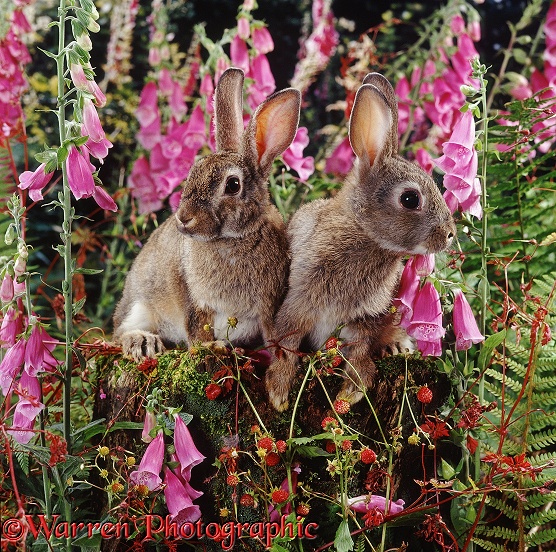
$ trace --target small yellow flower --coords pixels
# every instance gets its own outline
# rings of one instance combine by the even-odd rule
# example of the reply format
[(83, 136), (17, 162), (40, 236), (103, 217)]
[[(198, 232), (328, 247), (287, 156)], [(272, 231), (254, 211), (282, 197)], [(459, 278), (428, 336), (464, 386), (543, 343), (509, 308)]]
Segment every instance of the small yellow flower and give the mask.
[(237, 318), (233, 317), (229, 317), (228, 320), (228, 325), (232, 328), (236, 328), (238, 323), (238, 322)]
[(105, 479), (108, 477), (108, 471), (105, 469), (101, 469), (100, 472), (100, 476)]
[(259, 458), (263, 459), (266, 457), (267, 453), (266, 449), (262, 448), (257, 448), (256, 454), (260, 457)]
[(136, 459), (133, 457), (127, 457), (126, 460), (126, 464), (130, 467), (134, 466), (136, 463)]
[(420, 442), (420, 438), (418, 434), (417, 433), (413, 433), (413, 434), (409, 436), (407, 440), (408, 444), (413, 445), (418, 445)]
[(103, 457), (105, 457), (110, 453), (110, 449), (108, 447), (104, 446), (99, 446), (98, 451), (99, 455)]
[(228, 517), (230, 512), (229, 511), (227, 508), (221, 508), (220, 511), (220, 517), (224, 517), (222, 518)]

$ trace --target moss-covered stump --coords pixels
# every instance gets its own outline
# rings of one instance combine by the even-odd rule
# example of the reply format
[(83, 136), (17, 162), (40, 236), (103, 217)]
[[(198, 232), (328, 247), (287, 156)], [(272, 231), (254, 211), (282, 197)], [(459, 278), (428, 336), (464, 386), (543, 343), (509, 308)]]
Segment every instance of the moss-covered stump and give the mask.
[[(265, 352), (251, 355), (236, 352), (218, 353), (207, 350), (194, 351), (172, 350), (152, 360), (137, 364), (116, 355), (97, 357), (98, 386), (104, 393), (96, 402), (96, 415), (109, 421), (143, 421), (145, 398), (155, 387), (164, 390), (166, 406), (177, 406), (194, 417), (188, 426), (198, 448), (207, 459), (193, 469), (191, 485), (205, 494), (195, 502), (201, 506), (203, 523), (235, 521), (253, 523), (267, 521), (272, 510), (272, 493), (282, 485), (295, 490), (293, 504), (304, 523), (318, 523), (317, 539), (304, 542), (304, 550), (315, 550), (333, 541), (340, 520), (338, 499), (343, 484), (344, 493), (351, 497), (372, 493), (384, 496), (389, 489), (395, 499), (403, 499), (408, 506), (421, 494), (417, 481), (432, 476), (435, 450), (421, 432), (419, 444), (411, 437), (417, 424), (424, 424), (426, 413), (431, 415), (445, 403), (451, 391), (447, 378), (438, 372), (433, 361), (411, 356), (387, 357), (378, 362), (378, 378), (375, 386), (362, 401), (352, 406), (336, 405), (339, 412), (334, 411), (334, 400), (342, 384), (341, 365), (333, 370), (327, 356), (309, 359), (301, 365), (291, 393), (288, 410), (279, 414), (270, 406), (264, 384)], [(119, 430), (109, 434), (103, 445), (135, 451), (139, 459), (145, 446), (141, 441), (139, 433)], [(393, 522), (401, 525), (390, 533), (390, 546), (397, 547), (412, 540), (420, 518), (407, 516)], [(426, 385), (433, 394), (430, 403), (418, 401), (416, 391)], [(201, 544), (204, 549), (221, 548), (219, 543), (205, 538)], [(245, 541), (245, 550), (263, 549), (255, 539)], [(419, 542), (412, 550), (427, 550), (426, 543)], [(117, 548), (113, 542), (102, 543), (105, 550)], [(367, 447), (377, 454), (376, 463), (371, 453), (360, 454)], [(322, 420), (331, 417), (327, 426)]]

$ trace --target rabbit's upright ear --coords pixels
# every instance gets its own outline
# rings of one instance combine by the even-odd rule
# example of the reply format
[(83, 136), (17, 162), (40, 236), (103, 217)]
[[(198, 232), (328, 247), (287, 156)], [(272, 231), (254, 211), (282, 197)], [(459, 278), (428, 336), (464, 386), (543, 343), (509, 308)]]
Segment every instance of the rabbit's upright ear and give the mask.
[(299, 91), (291, 87), (274, 94), (268, 98), (258, 107), (249, 123), (245, 136), (244, 153), (258, 165), (263, 175), (267, 175), (270, 171), (274, 159), (286, 150), (295, 138), (299, 120), (301, 100), (301, 95)]
[(394, 155), (397, 150), (397, 132), (395, 138), (392, 131), (394, 119), (393, 112), (385, 96), (376, 86), (369, 84), (364, 84), (357, 92), (350, 119), (349, 128), (349, 137), (352, 149), (357, 157), (362, 161), (368, 161), (369, 165), (374, 165), (378, 159)]
[(215, 126), (216, 148), (217, 152), (226, 151), (239, 151), (244, 128), (243, 121), (243, 92), (244, 74), (242, 70), (237, 68), (228, 68), (221, 76), (217, 84), (214, 101), (215, 111)]
[(398, 154), (398, 103), (395, 92), (390, 82), (381, 74), (374, 72), (369, 74), (363, 79), (363, 84), (369, 84), (373, 85), (381, 91), (385, 98), (391, 110), (392, 115), (391, 134), (390, 138), (392, 148), (393, 146), (392, 154)]

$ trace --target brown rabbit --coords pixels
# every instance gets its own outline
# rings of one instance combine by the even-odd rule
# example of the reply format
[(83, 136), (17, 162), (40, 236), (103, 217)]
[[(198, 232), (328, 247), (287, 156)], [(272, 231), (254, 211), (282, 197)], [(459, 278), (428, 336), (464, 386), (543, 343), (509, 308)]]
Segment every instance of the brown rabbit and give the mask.
[(288, 292), (275, 320), (275, 333), (282, 347), (267, 372), (266, 383), (271, 403), (278, 411), (287, 408), (288, 395), (297, 366), (296, 354), (304, 337), (315, 350), (342, 325), (341, 338), (350, 345), (343, 349), (348, 359), (345, 382), (338, 396), (353, 402), (361, 399), (364, 389), (372, 386), (376, 369), (371, 357), (387, 350), (395, 352), (413, 348), (412, 342), (402, 329), (394, 325), (389, 309), (398, 285), (405, 255), (439, 252), (449, 245), (455, 233), (453, 218), (434, 181), (421, 168), (398, 155), (397, 104), (393, 88), (381, 74), (371, 73), (357, 93), (350, 119), (349, 138), (357, 160), (337, 196), (305, 204), (292, 218), (288, 228), (291, 260)]
[[(162, 352), (165, 346), (181, 343), (191, 344), (229, 337), (235, 343), (246, 346), (269, 339), (274, 315), (285, 293), (289, 260), (285, 225), (281, 216), (270, 200), (267, 181), (275, 158), (290, 145), (296, 134), (300, 109), (300, 93), (292, 88), (277, 92), (259, 105), (244, 131), (242, 102), (244, 74), (240, 69), (230, 68), (221, 75), (215, 94), (215, 118), (216, 152), (195, 162), (185, 183), (180, 205), (176, 213), (154, 232), (133, 264), (126, 281), (123, 294), (114, 314), (115, 340), (121, 344), (125, 355), (136, 360)], [(238, 319), (237, 328), (229, 328), (228, 318)]]

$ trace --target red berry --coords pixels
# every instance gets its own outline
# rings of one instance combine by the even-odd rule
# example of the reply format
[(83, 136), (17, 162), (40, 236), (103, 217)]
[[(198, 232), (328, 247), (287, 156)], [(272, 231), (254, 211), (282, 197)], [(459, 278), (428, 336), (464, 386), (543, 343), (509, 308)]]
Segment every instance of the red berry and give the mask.
[(272, 438), (267, 436), (260, 439), (257, 443), (257, 447), (265, 450), (268, 452), (272, 451), (274, 443), (273, 439)]
[(328, 440), (327, 442), (326, 440), (325, 449), (326, 451), (331, 454), (335, 452), (336, 450), (336, 446), (334, 442), (330, 440)]
[(278, 454), (275, 452), (270, 452), (266, 455), (265, 460), (267, 465), (270, 466), (275, 466), (280, 462), (280, 458)]
[(276, 443), (276, 447), (278, 451), (278, 452), (283, 453), (285, 452), (287, 448), (287, 444), (286, 442), (282, 440), (278, 440)]
[(310, 507), (307, 503), (302, 503), (297, 506), (296, 510), (296, 514), (301, 516), (304, 517), (308, 515), (310, 511)]
[(342, 415), (348, 413), (350, 410), (351, 405), (350, 404), (347, 400), (343, 399), (339, 399), (334, 402), (334, 408), (335, 412)]
[(255, 503), (254, 498), (252, 495), (246, 493), (241, 496), (240, 500), (240, 504), (245, 507), (253, 507)]
[(287, 490), (281, 489), (277, 489), (272, 492), (272, 501), (276, 504), (280, 504), (286, 501), (289, 497), (289, 493)]
[(432, 401), (433, 397), (433, 393), (427, 386), (423, 386), (418, 390), (417, 395), (417, 400), (424, 404), (428, 404)]
[(222, 387), (215, 383), (209, 383), (205, 389), (205, 391), (206, 397), (210, 400), (215, 400), (222, 392)]
[(228, 474), (226, 481), (226, 482), (229, 486), (234, 487), (238, 485), (239, 483), (239, 478), (237, 474), (233, 473), (229, 475)]
[(331, 417), (328, 416), (323, 419), (321, 423), (322, 428), (326, 430), (339, 426), (338, 422), (335, 418)]
[(352, 448), (352, 444), (351, 440), (344, 440), (342, 443), (342, 450), (345, 451), (349, 450)]
[(361, 451), (361, 461), (366, 464), (371, 464), (375, 462), (377, 458), (376, 454), (372, 449), (366, 448)]
[(337, 340), (335, 337), (331, 337), (326, 341), (325, 345), (325, 349), (327, 350), (338, 347), (337, 346)]
[(332, 361), (332, 365), (334, 368), (339, 366), (343, 361), (343, 359), (341, 356), (337, 355), (333, 357)]

